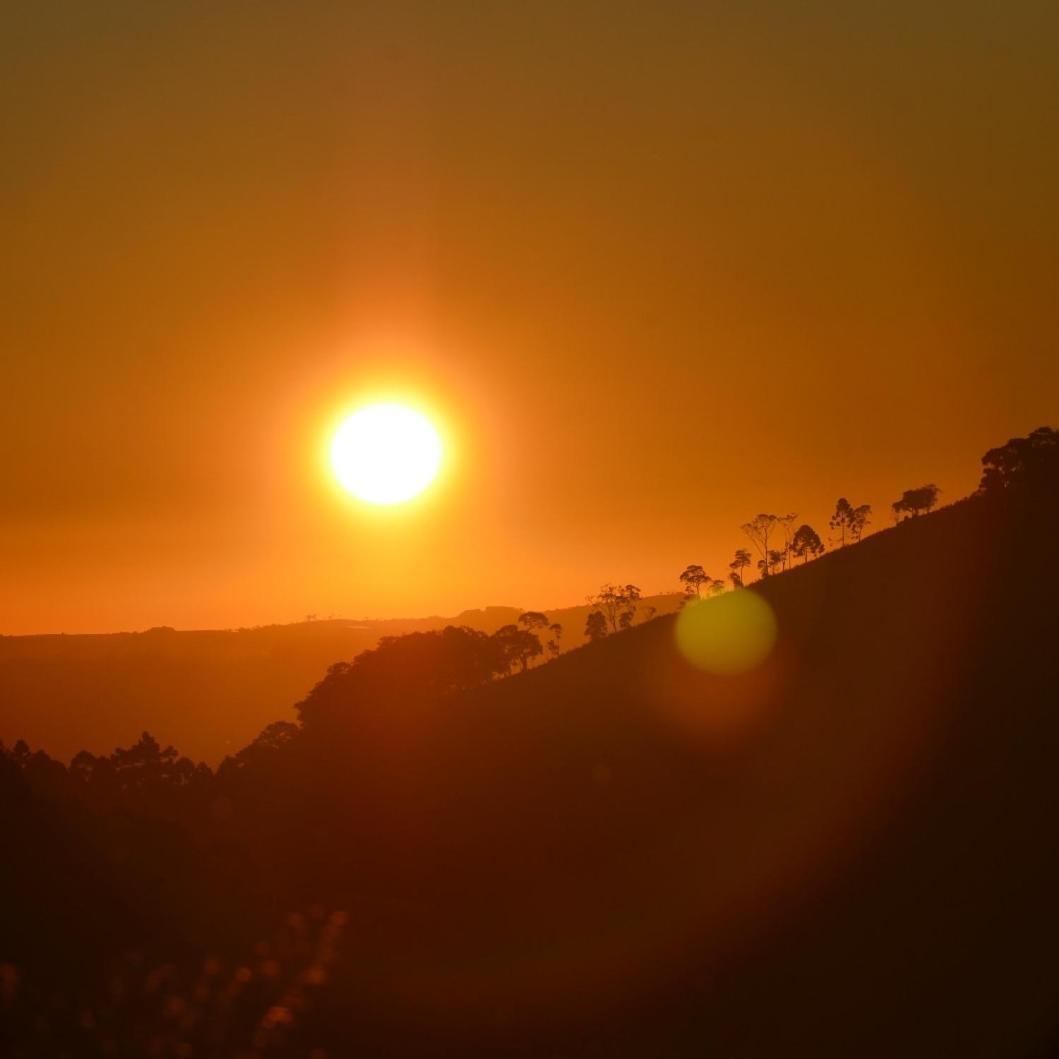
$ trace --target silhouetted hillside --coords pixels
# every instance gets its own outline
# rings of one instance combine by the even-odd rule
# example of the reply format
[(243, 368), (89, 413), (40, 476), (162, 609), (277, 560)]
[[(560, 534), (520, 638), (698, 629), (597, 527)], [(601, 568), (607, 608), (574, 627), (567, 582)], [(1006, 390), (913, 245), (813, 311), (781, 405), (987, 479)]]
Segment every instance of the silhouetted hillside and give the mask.
[[(449, 624), (464, 625), (490, 633), (518, 618), (519, 608), (491, 607), (467, 611), (453, 618), (370, 620), (323, 620), (236, 630), (177, 631), (164, 627), (143, 632), (93, 635), (0, 636), (0, 738), (10, 745), (20, 738), (66, 760), (83, 748), (98, 753), (132, 741), (146, 728), (192, 757), (214, 763), (245, 745), (270, 721), (294, 717), (293, 707), (332, 662), (351, 658), (375, 645), (380, 637), (441, 628)], [(556, 609), (550, 616), (564, 625), (563, 646), (581, 644), (587, 607)], [(647, 600), (661, 611), (676, 607), (677, 596)]]
[[(1046, 1056), (1058, 1041), (1059, 845), (1053, 822), (1059, 809), (1059, 654), (1055, 653), (1059, 555), (1039, 545), (1059, 528), (1057, 496), (1047, 491), (974, 499), (905, 523), (755, 587), (775, 612), (780, 640), (764, 664), (743, 676), (710, 676), (689, 667), (675, 647), (672, 615), (614, 635), (521, 675), (453, 693), (402, 655), (378, 652), (310, 694), (305, 727), (277, 726), (213, 775), (174, 770), (150, 746), (111, 763), (87, 762), (76, 774), (23, 755), (19, 765), (34, 795), (17, 820), (48, 802), (92, 850), (95, 886), (124, 896), (113, 911), (116, 940), (135, 932), (135, 921), (177, 923), (187, 938), (209, 937), (221, 960), (235, 959), (293, 909), (337, 909), (344, 939), (318, 990), (261, 1019), (260, 1053), (301, 1057), (317, 1046), (328, 1055), (653, 1057)], [(195, 1021), (151, 1019), (132, 1007), (175, 1054), (213, 1054)], [(61, 937), (20, 952), (27, 982), (70, 977)], [(53, 1013), (48, 1020), (80, 1056), (95, 1032)], [(11, 1026), (32, 1028), (35, 1004), (13, 991)], [(267, 943), (245, 978), (270, 997)], [(122, 821), (135, 818), (174, 830), (162, 847)], [(160, 884), (130, 888), (127, 872), (151, 864)], [(48, 857), (68, 857), (73, 839), (51, 828)], [(161, 937), (142, 946), (160, 965), (174, 943)], [(189, 956), (176, 956), (173, 982), (193, 979)], [(50, 897), (58, 922), (70, 916), (71, 894)], [(198, 1010), (190, 986), (172, 986), (179, 1002)], [(181, 864), (179, 888), (164, 881)]]
[[(352, 782), (328, 791), (352, 821), (365, 801), (387, 812), (384, 839), (376, 816), (350, 826), (354, 848), (384, 849), (387, 855), (335, 869), (332, 843), (300, 842), (297, 864), (316, 864), (313, 876), (348, 871), (348, 888), (379, 870), (378, 891), (402, 910), (390, 925), (395, 934), (421, 909), (401, 957), (415, 964), (419, 1003), (466, 1011), (475, 1026), (497, 1005), (529, 1034), (536, 1004), (567, 1015), (592, 1003), (619, 1005), (591, 1025), (575, 1055), (1031, 1055), (1059, 1025), (1059, 977), (1051, 970), (1059, 934), (1059, 843), (1050, 824), (1059, 805), (1054, 757), (1059, 741), (1059, 658), (1054, 654), (1059, 561), (1050, 553), (1024, 565), (1036, 539), (1059, 526), (1053, 498), (1028, 504), (975, 500), (906, 523), (758, 587), (779, 618), (780, 644), (760, 671), (738, 678), (709, 677), (690, 670), (674, 649), (672, 618), (664, 618), (564, 657), (549, 666), (464, 696), (446, 710), (399, 723), (359, 702), (349, 702), (349, 742), (330, 746), (347, 762)], [(557, 1041), (546, 1034), (523, 1054), (548, 1054)], [(451, 964), (457, 937), (461, 971)]]

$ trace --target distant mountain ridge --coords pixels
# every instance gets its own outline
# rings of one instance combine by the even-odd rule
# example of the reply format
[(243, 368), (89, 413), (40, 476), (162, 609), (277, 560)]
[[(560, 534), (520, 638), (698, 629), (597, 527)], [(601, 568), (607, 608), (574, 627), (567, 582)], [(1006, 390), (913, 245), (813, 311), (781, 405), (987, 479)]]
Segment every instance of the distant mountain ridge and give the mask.
[[(271, 721), (294, 718), (294, 706), (336, 661), (347, 660), (376, 645), (380, 637), (464, 625), (489, 633), (516, 620), (523, 609), (504, 605), (466, 610), (452, 617), (436, 616), (402, 619), (329, 619), (228, 630), (178, 630), (162, 626), (140, 632), (0, 636), (0, 740), (9, 746), (21, 738), (65, 761), (82, 749), (101, 754), (131, 743), (146, 729), (192, 758), (213, 764), (249, 743)], [(563, 625), (562, 649), (581, 645), (588, 605), (549, 610), (549, 617)], [(677, 594), (643, 600), (660, 614), (676, 608)]]

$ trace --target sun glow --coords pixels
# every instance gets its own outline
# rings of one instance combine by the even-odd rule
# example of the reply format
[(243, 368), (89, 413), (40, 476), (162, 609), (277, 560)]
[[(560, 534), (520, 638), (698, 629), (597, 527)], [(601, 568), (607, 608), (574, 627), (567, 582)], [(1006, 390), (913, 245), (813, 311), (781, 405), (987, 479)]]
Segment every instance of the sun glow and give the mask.
[(435, 478), (440, 468), (443, 450), (441, 438), (434, 426), (423, 414), (409, 407), (394, 403), (379, 403), (363, 407), (343, 420), (333, 438), (330, 451), (331, 466), (338, 481), (351, 494), (371, 504), (388, 505), (403, 502), (421, 493)]

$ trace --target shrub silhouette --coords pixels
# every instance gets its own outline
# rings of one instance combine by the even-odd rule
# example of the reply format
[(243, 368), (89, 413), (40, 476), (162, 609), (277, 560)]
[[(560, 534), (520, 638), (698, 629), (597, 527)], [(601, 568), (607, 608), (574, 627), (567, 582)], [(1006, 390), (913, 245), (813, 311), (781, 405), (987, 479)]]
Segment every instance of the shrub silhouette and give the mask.
[(398, 637), (384, 637), (376, 648), (363, 652), (351, 663), (338, 662), (329, 668), (326, 675), (297, 707), (301, 721), (306, 727), (325, 722), (329, 717), (348, 713), (364, 702), (396, 702), (405, 698), (440, 697), (476, 686), (508, 671), (511, 661), (504, 649), (504, 637), (490, 636), (480, 631), (464, 627), (449, 626), (440, 631), (420, 632)]
[(900, 499), (891, 505), (895, 520), (900, 520), (905, 517), (917, 517), (928, 512), (933, 509), (937, 502), (940, 490), (933, 483), (912, 489), (905, 490)]

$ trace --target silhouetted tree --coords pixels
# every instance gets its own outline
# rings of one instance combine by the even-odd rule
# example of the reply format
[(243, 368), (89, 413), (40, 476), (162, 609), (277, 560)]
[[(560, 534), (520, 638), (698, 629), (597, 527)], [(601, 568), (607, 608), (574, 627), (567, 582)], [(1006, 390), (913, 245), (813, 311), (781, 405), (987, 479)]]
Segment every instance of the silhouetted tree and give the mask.
[(862, 504), (853, 509), (853, 517), (850, 528), (852, 540), (855, 543), (861, 540), (864, 530), (870, 523), (870, 518), (872, 511), (872, 506), (868, 504)]
[(790, 563), (792, 537), (793, 535), (793, 524), (798, 515), (793, 513), (789, 513), (778, 518), (779, 527), (783, 534), (784, 545), (782, 551), (782, 566), (785, 571)]
[(728, 564), (731, 571), (730, 577), (734, 587), (743, 587), (744, 581), (744, 572), (752, 563), (752, 556), (748, 550), (740, 548), (735, 551), (733, 560)]
[(795, 532), (791, 541), (791, 552), (797, 557), (802, 559), (804, 564), (809, 558), (813, 558), (819, 555), (826, 549), (819, 536), (813, 528), (807, 524), (803, 524)]
[(546, 650), (553, 659), (557, 657), (561, 650), (561, 640), (563, 633), (563, 627), (561, 623), (556, 622), (548, 626), (551, 636), (545, 644)]
[(361, 653), (351, 662), (339, 662), (330, 667), (325, 676), (297, 706), (303, 724), (307, 727), (348, 716), (358, 703), (383, 702), (411, 697), (436, 697), (475, 687), (509, 671), (510, 662), (504, 655), (501, 643), (483, 632), (465, 627), (448, 626), (443, 629), (382, 638), (375, 648)]
[(18, 767), (31, 788), (51, 799), (61, 799), (65, 792), (69, 778), (66, 770), (62, 763), (53, 759), (43, 750), (32, 751), (26, 742), (20, 738), (16, 743), (12, 751), (6, 754), (8, 760)]
[(607, 621), (603, 614), (597, 610), (592, 610), (588, 615), (586, 619), (585, 630), (585, 635), (590, 642), (594, 642), (603, 638), (607, 635)]
[(864, 530), (870, 521), (871, 505), (865, 504), (855, 507), (844, 497), (840, 497), (836, 504), (835, 512), (829, 521), (830, 530), (839, 532), (840, 546), (845, 546), (848, 537), (854, 543), (860, 540)]
[(770, 549), (766, 556), (758, 560), (756, 565), (762, 577), (768, 577), (770, 569), (774, 571), (777, 566), (782, 564), (784, 553), (776, 549)]
[(219, 771), (223, 774), (232, 769), (238, 770), (250, 766), (268, 766), (269, 762), (286, 749), (301, 733), (297, 725), (286, 721), (277, 721), (266, 726), (252, 742), (234, 755), (225, 759)]
[(742, 531), (748, 536), (760, 554), (761, 558), (757, 564), (763, 578), (768, 577), (774, 564), (774, 556), (779, 555), (782, 560), (782, 553), (775, 551), (769, 547), (770, 539), (782, 521), (780, 516), (773, 514), (761, 513), (749, 522), (741, 526)]
[(537, 635), (525, 629), (521, 629), (516, 625), (511, 624), (500, 627), (492, 636), (498, 646), (509, 671), (515, 667), (524, 672), (532, 659), (541, 655), (544, 649)]
[(679, 580), (683, 586), (685, 598), (690, 599), (693, 595), (696, 599), (700, 597), (703, 586), (711, 580), (701, 565), (694, 564), (687, 566), (679, 576)]
[(527, 631), (532, 632), (536, 632), (542, 630), (548, 626), (548, 618), (546, 614), (536, 611), (528, 611), (521, 614), (517, 619), (518, 625)]
[[(537, 611), (528, 611), (521, 614), (517, 620), (520, 627), (527, 632), (534, 634), (540, 643), (544, 631), (549, 625), (548, 618), (545, 613)], [(546, 646), (542, 643), (542, 653)]]
[(940, 491), (936, 485), (928, 484), (917, 488), (905, 490), (900, 499), (891, 505), (895, 520), (899, 521), (906, 517), (915, 517), (928, 512), (936, 505)]
[(609, 583), (602, 586), (597, 594), (588, 598), (589, 605), (602, 614), (611, 632), (629, 628), (633, 624), (642, 593), (637, 585), (629, 584), (623, 586)]
[(119, 789), (124, 792), (142, 792), (151, 787), (158, 787), (164, 784), (184, 784), (190, 782), (196, 767), (188, 758), (180, 756), (177, 750), (171, 746), (162, 747), (148, 732), (144, 732), (135, 744), (128, 748), (117, 748), (109, 757)]
[(1035, 488), (1059, 487), (1059, 430), (1041, 426), (1027, 436), (1009, 439), (1003, 446), (988, 450), (982, 458), (983, 470), (978, 490), (982, 494), (992, 494), (1019, 487)]
[(82, 750), (72, 758), (68, 770), (72, 779), (83, 785), (87, 785), (93, 782), (97, 775), (100, 759), (86, 750)]
[(829, 529), (839, 534), (839, 547), (844, 547), (846, 543), (846, 538), (853, 515), (853, 509), (846, 497), (840, 497), (836, 503), (835, 510), (829, 521)]

